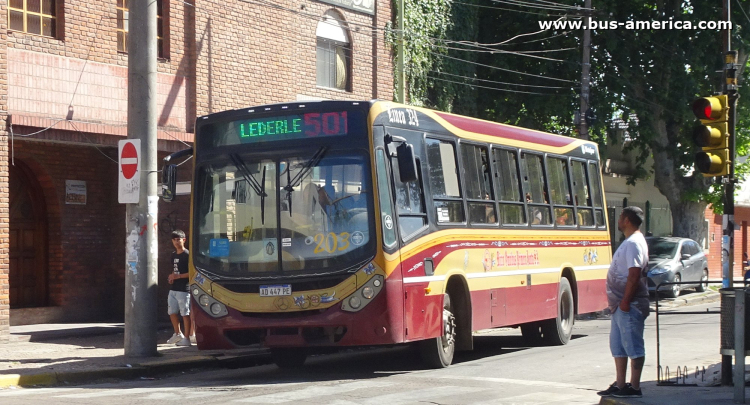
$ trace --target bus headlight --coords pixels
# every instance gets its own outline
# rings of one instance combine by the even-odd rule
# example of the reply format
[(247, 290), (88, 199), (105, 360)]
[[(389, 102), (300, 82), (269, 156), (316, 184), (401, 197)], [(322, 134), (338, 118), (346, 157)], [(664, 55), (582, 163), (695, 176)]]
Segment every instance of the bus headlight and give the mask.
[(198, 305), (201, 309), (212, 317), (216, 318), (228, 315), (228, 311), (225, 305), (215, 299), (209, 295), (197, 285), (193, 285), (190, 289), (197, 302), (201, 305)]
[(381, 274), (376, 274), (361, 287), (351, 295), (349, 299), (345, 299), (342, 303), (342, 310), (349, 312), (355, 312), (359, 311), (366, 306), (379, 294), (383, 287), (384, 283), (384, 278)]

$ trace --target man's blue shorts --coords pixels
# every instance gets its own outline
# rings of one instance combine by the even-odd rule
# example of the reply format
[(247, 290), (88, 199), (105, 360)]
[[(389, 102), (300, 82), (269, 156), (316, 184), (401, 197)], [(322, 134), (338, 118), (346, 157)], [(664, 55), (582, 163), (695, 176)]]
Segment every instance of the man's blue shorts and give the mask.
[(179, 314), (184, 317), (190, 315), (190, 294), (186, 292), (170, 290), (168, 297), (168, 315)]
[(618, 307), (611, 317), (610, 348), (613, 357), (628, 357), (632, 359), (645, 357), (644, 332), (645, 316), (632, 304), (629, 312), (624, 312)]

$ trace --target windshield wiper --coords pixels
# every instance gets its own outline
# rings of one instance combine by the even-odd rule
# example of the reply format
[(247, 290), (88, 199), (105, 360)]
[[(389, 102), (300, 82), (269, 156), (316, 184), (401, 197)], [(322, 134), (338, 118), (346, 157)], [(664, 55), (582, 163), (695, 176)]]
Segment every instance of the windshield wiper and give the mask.
[(297, 173), (293, 179), (290, 179), (291, 165), (287, 168), (287, 185), (282, 188), (287, 192), (285, 198), (288, 203), (290, 216), (292, 216), (292, 203), (291, 194), (294, 190), (294, 187), (298, 186), (307, 175), (311, 171), (313, 167), (317, 166), (327, 150), (327, 146), (321, 146), (315, 153), (304, 165), (301, 170)]
[[(242, 159), (236, 154), (230, 154), (230, 158), (242, 176), (250, 185), (255, 192), (261, 199), (261, 221), (264, 226), (264, 209), (265, 197), (267, 197), (267, 193), (263, 190), (263, 186), (258, 182), (249, 170)], [(265, 184), (266, 167), (264, 165), (263, 169), (262, 184)]]

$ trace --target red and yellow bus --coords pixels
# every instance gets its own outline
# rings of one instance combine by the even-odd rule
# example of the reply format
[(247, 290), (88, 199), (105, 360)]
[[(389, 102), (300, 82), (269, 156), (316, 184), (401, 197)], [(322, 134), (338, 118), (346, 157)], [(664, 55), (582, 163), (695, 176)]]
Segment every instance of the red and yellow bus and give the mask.
[[(599, 311), (606, 307), (605, 280), (611, 253), (596, 143), (384, 101), (323, 101), (276, 104), (212, 114), (197, 118), (190, 233), (190, 283), (199, 349), (227, 349), (259, 344), (269, 348), (279, 367), (302, 365), (310, 351), (348, 346), (389, 345), (416, 342), (426, 363), (434, 367), (448, 367), (456, 350), (471, 350), (473, 331), (518, 325), (526, 338), (564, 345), (570, 338), (576, 314)], [(173, 193), (174, 164), (164, 169), (167, 198)]]

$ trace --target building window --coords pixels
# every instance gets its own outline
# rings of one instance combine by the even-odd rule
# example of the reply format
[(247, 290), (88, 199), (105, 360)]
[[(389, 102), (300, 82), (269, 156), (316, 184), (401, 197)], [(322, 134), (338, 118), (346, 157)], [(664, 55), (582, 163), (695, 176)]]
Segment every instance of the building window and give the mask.
[(56, 0), (9, 0), (8, 23), (11, 30), (26, 32), (32, 34), (54, 37), (56, 36)]
[[(129, 0), (117, 0), (117, 31), (118, 51), (124, 53), (128, 52), (129, 10)], [(165, 35), (164, 0), (157, 0), (157, 56), (160, 58), (166, 58)]]
[(350, 42), (343, 22), (343, 18), (334, 11), (327, 11), (323, 17), (323, 20), (319, 22), (316, 31), (317, 43), (316, 60), (317, 82), (317, 86), (332, 88), (342, 90), (349, 90), (349, 76), (351, 60), (351, 51)]

